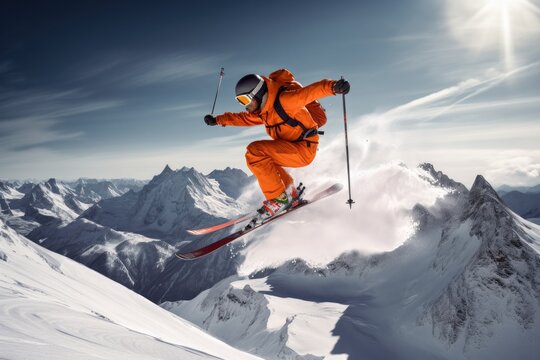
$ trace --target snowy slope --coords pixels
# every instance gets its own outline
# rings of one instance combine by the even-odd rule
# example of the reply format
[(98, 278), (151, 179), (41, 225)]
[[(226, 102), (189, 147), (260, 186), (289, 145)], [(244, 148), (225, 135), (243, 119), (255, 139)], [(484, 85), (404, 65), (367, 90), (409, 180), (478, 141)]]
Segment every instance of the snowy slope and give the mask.
[(25, 195), (14, 188), (7, 184), (2, 182), (0, 182), (0, 198), (7, 199), (5, 200), (19, 199), (21, 198)]
[(67, 225), (43, 226), (28, 234), (29, 238), (49, 249), (70, 257), (115, 280), (154, 301), (189, 299), (226, 277), (236, 273), (237, 262), (231, 260), (228, 248), (219, 251), (196, 264), (189, 264), (178, 260), (174, 255), (173, 246), (192, 240), (199, 244), (212, 241), (221, 236), (223, 232), (204, 237), (195, 237), (187, 234), (185, 228), (218, 222), (222, 219), (240, 213), (241, 203), (224, 194), (215, 180), (207, 178), (193, 169), (184, 168), (173, 172), (167, 165), (162, 173), (156, 176), (138, 193), (131, 191), (121, 196), (103, 200), (82, 214), (80, 218)]
[(241, 352), (225, 344), (120, 285), (73, 261), (44, 249), (20, 236), (0, 221), (0, 356), (4, 359), (105, 359), (127, 358), (132, 359), (255, 359), (252, 355)]
[[(314, 232), (305, 232), (312, 222), (323, 221), (325, 210), (333, 210), (332, 200), (322, 208), (304, 212), (303, 218), (292, 218), (247, 240), (240, 266), (241, 272), (249, 277), (230, 277), (190, 301), (162, 304), (168, 309), (187, 318), (217, 336), (247, 351), (252, 344), (264, 343), (259, 353), (270, 360), (292, 356), (312, 356), (355, 359), (487, 359), (534, 358), (540, 353), (540, 259), (540, 227), (522, 219), (505, 207), (489, 184), (480, 175), (470, 191), (424, 163), (419, 170), (408, 170), (398, 165), (377, 171), (367, 176), (378, 179), (378, 185), (396, 181), (402, 188), (391, 188), (421, 201), (404, 213), (414, 225), (405, 242), (392, 249), (374, 253), (361, 244), (389, 232), (373, 230), (361, 217), (352, 221), (326, 215), (336, 229), (332, 235), (316, 227)], [(318, 247), (324, 242), (337, 246), (359, 247), (358, 251), (348, 251), (323, 265), (297, 258), (326, 259)], [(390, 212), (402, 213), (398, 206), (394, 211), (388, 198), (385, 217), (396, 224), (401, 223)], [(364, 216), (379, 209), (376, 201), (366, 202)], [(269, 252), (269, 244), (287, 241), (286, 247), (274, 245), (277, 251)], [(289, 251), (289, 260), (271, 266), (286, 256), (278, 253), (284, 249)], [(239, 329), (243, 336), (236, 336), (227, 329)], [(300, 221), (302, 230), (290, 229)], [(439, 194), (434, 199), (428, 194)], [(312, 317), (315, 308), (318, 315)]]
[(39, 223), (32, 219), (28, 218), (24, 218), (25, 210), (18, 209), (16, 204), (19, 203), (25, 194), (14, 188), (17, 183), (10, 183), (0, 182), (0, 217), (8, 224), (20, 233), (25, 235), (40, 225)]
[(13, 213), (8, 203), (5, 198), (0, 197), (0, 216), (5, 215), (3, 216), (8, 216), (13, 215)]
[(79, 218), (67, 225), (59, 228), (43, 227), (35, 230), (29, 234), (28, 238), (50, 250), (57, 252), (88, 266), (102, 274), (139, 293), (159, 281), (159, 275), (163, 270), (167, 259), (173, 256), (175, 252), (173, 247), (163, 241), (147, 238), (139, 234), (120, 232), (94, 223), (84, 218)]
[(6, 218), (14, 215), (14, 214), (10, 207), (9, 202), (14, 199), (21, 199), (24, 195), (11, 186), (4, 182), (0, 182), (0, 217)]
[(264, 279), (239, 279), (235, 277), (224, 280), (209, 290), (205, 291), (191, 301), (174, 303), (166, 302), (160, 306), (199, 325), (217, 337), (240, 348), (267, 359), (313, 359), (321, 357), (328, 359), (346, 359), (345, 355), (334, 355), (329, 354), (338, 340), (331, 332), (347, 306), (342, 304), (327, 302), (314, 302), (293, 298), (287, 298), (266, 294), (270, 289)]

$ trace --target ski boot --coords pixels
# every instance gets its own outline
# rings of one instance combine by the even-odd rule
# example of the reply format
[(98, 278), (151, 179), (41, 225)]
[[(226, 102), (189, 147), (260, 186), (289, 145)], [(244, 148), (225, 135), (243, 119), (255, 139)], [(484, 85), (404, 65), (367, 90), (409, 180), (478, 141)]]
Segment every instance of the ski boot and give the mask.
[(303, 202), (302, 197), (305, 187), (301, 182), (298, 187), (290, 186), (286, 191), (276, 198), (264, 201), (262, 207), (257, 210), (257, 214), (244, 229), (248, 230), (257, 226), (263, 223), (270, 218), (280, 214), (292, 208), (297, 206)]

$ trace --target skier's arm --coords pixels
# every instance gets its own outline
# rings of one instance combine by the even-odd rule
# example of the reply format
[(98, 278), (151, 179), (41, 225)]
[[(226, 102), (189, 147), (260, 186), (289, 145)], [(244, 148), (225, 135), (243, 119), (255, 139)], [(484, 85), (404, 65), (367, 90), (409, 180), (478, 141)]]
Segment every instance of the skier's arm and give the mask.
[(223, 114), (216, 117), (217, 124), (224, 126), (252, 126), (264, 124), (262, 120), (258, 115), (246, 112), (236, 113), (227, 112)]
[(305, 87), (294, 90), (291, 90), (283, 92), (280, 97), (280, 101), (285, 108), (290, 107), (302, 107), (318, 99), (329, 96), (335, 95), (333, 86), (337, 81), (325, 79), (311, 84)]

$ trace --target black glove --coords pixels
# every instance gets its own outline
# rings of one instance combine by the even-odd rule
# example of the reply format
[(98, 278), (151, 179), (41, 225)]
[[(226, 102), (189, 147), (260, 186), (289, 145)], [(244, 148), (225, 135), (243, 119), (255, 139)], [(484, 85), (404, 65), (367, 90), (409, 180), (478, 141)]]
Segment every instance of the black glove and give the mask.
[(204, 121), (207, 125), (212, 126), (213, 126), (217, 125), (217, 121), (215, 117), (209, 114), (204, 117)]
[(333, 86), (333, 90), (335, 94), (347, 94), (350, 90), (350, 86), (349, 82), (344, 79), (339, 79), (341, 80), (336, 81)]

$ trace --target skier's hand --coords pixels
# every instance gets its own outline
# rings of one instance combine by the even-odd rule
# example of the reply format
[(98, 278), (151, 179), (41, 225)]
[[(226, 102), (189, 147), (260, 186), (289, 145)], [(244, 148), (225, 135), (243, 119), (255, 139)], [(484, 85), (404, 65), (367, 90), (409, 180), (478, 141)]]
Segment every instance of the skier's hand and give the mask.
[(347, 94), (350, 90), (350, 85), (348, 81), (344, 79), (340, 79), (335, 82), (333, 86), (333, 90), (335, 94)]
[(213, 126), (217, 125), (217, 121), (215, 117), (209, 114), (204, 117), (204, 121), (207, 125), (212, 126)]

